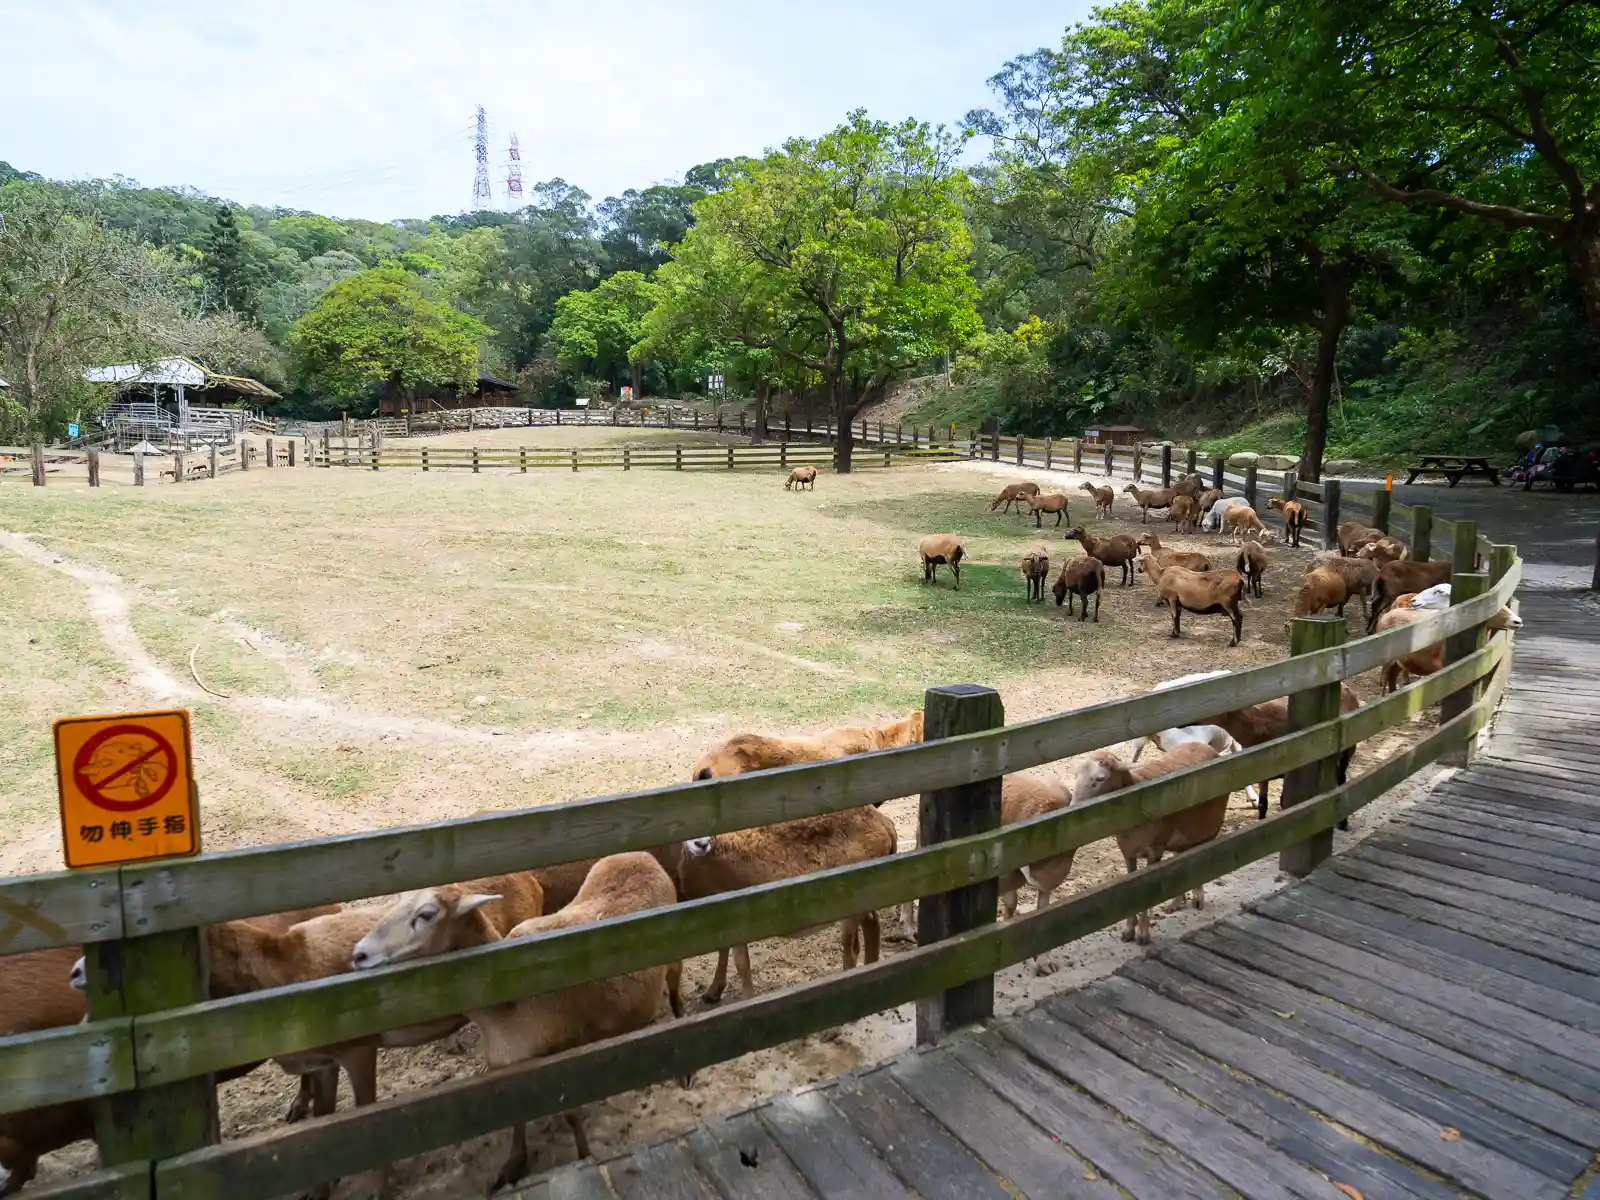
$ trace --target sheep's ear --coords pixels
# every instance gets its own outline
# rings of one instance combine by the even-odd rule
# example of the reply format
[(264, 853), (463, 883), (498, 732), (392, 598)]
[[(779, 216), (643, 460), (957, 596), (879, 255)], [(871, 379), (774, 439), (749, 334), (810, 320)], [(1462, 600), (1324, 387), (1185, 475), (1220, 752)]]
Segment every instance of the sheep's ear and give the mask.
[(464, 916), (473, 911), (491, 902), (503, 899), (499, 894), (468, 894), (459, 898), (452, 907), (453, 914), (458, 917)]

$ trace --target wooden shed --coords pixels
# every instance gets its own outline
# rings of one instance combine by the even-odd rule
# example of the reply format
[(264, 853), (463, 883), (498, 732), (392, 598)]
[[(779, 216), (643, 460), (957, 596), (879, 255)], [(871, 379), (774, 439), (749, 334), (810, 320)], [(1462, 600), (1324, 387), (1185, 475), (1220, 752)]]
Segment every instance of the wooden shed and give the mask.
[(1146, 431), (1143, 428), (1131, 425), (1120, 424), (1116, 425), (1100, 425), (1084, 429), (1084, 441), (1099, 444), (1110, 443), (1116, 445), (1136, 445), (1142, 440)]

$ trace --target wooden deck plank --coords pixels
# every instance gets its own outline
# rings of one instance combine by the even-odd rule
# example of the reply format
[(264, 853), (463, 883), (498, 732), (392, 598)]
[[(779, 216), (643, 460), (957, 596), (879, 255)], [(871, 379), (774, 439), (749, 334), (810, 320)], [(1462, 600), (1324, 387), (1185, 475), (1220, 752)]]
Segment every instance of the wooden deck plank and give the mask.
[(614, 1194), (601, 1167), (591, 1162), (571, 1164), (551, 1174), (548, 1179), (549, 1191), (549, 1200), (613, 1200)]
[(1423, 837), (1434, 841), (1478, 845), (1485, 856), (1533, 867), (1564, 878), (1560, 881), (1565, 887), (1568, 878), (1584, 882), (1596, 882), (1591, 865), (1583, 856), (1570, 856), (1571, 852), (1557, 853), (1539, 840), (1507, 832), (1493, 838), (1487, 837), (1480, 828), (1454, 821), (1441, 815), (1408, 813), (1389, 823), (1386, 830), (1400, 837)]
[(1437, 794), (1448, 801), (1448, 812), (1470, 814), (1480, 818), (1495, 818), (1533, 827), (1539, 830), (1570, 830), (1588, 837), (1600, 836), (1600, 815), (1590, 818), (1546, 804), (1536, 806), (1521, 800), (1511, 801), (1497, 795), (1492, 797), (1471, 789), (1459, 788)]
[(979, 1079), (1131, 1194), (1205, 1200), (1233, 1195), (1222, 1184), (1183, 1157), (1051, 1073), (993, 1031), (952, 1041), (950, 1051)]
[(1490, 759), (1482, 759), (1474, 764), (1471, 778), (1480, 786), (1498, 791), (1510, 797), (1529, 793), (1556, 798), (1587, 807), (1600, 806), (1600, 786), (1581, 776), (1569, 772), (1564, 775), (1546, 775), (1533, 782), (1519, 763), (1500, 763)]
[(778, 1098), (758, 1112), (760, 1120), (816, 1193), (828, 1200), (874, 1200), (879, 1197), (912, 1200), (913, 1195), (893, 1174), (888, 1167), (858, 1135), (819, 1091), (809, 1091)]
[(700, 1174), (690, 1153), (681, 1141), (676, 1140), (642, 1148), (621, 1163), (608, 1166), (609, 1181), (619, 1200), (720, 1200), (717, 1193)]
[(1429, 1168), (1487, 1196), (1555, 1200), (1565, 1194), (1564, 1185), (1467, 1139), (1449, 1141), (1439, 1138), (1440, 1128), (1366, 1090), (1328, 1075), (1293, 1054), (1151, 992), (1125, 979), (1106, 981), (1118, 1007), (1144, 1019), (1178, 1040), (1221, 1060)]
[(1600, 1144), (1600, 1113), (1561, 1095), (1505, 1073), (1431, 1039), (1214, 954), (1189, 942), (1167, 948), (1154, 961), (1215, 988), (1255, 1003), (1278, 1017), (1359, 1045), (1444, 1084), (1472, 1094), (1576, 1144)]
[(1457, 777), (1441, 786), (1438, 795), (1452, 799), (1459, 796), (1483, 804), (1498, 805), (1545, 820), (1557, 818), (1562, 822), (1571, 822), (1585, 829), (1592, 828), (1600, 817), (1595, 811), (1596, 806), (1588, 801), (1566, 798), (1541, 790), (1536, 791), (1526, 788), (1519, 794), (1514, 795), (1503, 789), (1483, 781), (1476, 775)]
[(1324, 1173), (1333, 1181), (1354, 1186), (1365, 1195), (1432, 1200), (1459, 1200), (1459, 1192), (1383, 1153), (1338, 1126), (1250, 1080), (1242, 1078), (1144, 1022), (1119, 1011), (1098, 993), (1084, 991), (1063, 996), (1055, 1014), (1101, 1045), (1249, 1129), (1283, 1153)]
[(1010, 1194), (960, 1140), (917, 1104), (884, 1068), (859, 1077), (842, 1079), (829, 1095), (832, 1102), (853, 1128), (875, 1148), (898, 1176), (923, 1200), (1009, 1200)]
[(1224, 1022), (1246, 1034), (1253, 1035), (1438, 1126), (1456, 1128), (1463, 1137), (1557, 1181), (1569, 1180), (1588, 1162), (1589, 1150), (1477, 1098), (1386, 1059), (1364, 1046), (1301, 1027), (1239, 997), (1222, 992), (1151, 959), (1132, 963), (1124, 975), (1151, 991)]
[(1600, 993), (1600, 949), (1574, 937), (1564, 942), (1527, 924), (1519, 931), (1502, 920), (1331, 871), (1319, 876), (1306, 891), (1319, 893), (1313, 900), (1329, 897), (1324, 906), (1332, 908), (1346, 901), (1361, 904), (1363, 919), (1374, 917), (1373, 907), (1409, 918), (1418, 925), (1410, 934), (1415, 940), (1437, 944), (1456, 956), (1498, 967), (1509, 973), (1581, 996)]
[(1576, 923), (1600, 923), (1600, 902), (1563, 894), (1538, 886), (1449, 865), (1432, 860), (1393, 852), (1376, 846), (1370, 839), (1342, 860), (1368, 862), (1402, 873), (1409, 873), (1419, 879), (1434, 879), (1457, 887), (1466, 892), (1500, 897), (1560, 917), (1569, 917)]
[(1405, 830), (1389, 827), (1373, 835), (1376, 846), (1396, 852), (1428, 858), (1445, 864), (1488, 873), (1600, 902), (1600, 881), (1547, 871), (1540, 860), (1532, 862), (1496, 853), (1494, 848), (1479, 841), (1470, 841), (1422, 831), (1413, 828)]
[[(1096, 1097), (1211, 1172), (1249, 1200), (1265, 1200), (1286, 1195), (1334, 1200), (1340, 1195), (1327, 1180), (1237, 1126), (1087, 1038), (1051, 1013), (1035, 1012), (999, 1026), (1000, 1033), (1056, 1073)], [(1103, 988), (1116, 981), (1105, 981), (1094, 988)]]
[(1429, 821), (1442, 821), (1471, 827), (1468, 832), (1472, 836), (1478, 836), (1476, 829), (1486, 828), (1493, 832), (1504, 831), (1535, 840), (1535, 849), (1544, 849), (1543, 843), (1555, 841), (1571, 856), (1581, 848), (1591, 854), (1600, 849), (1600, 832), (1591, 832), (1580, 822), (1567, 818), (1554, 818), (1525, 808), (1520, 811), (1504, 808), (1482, 808), (1472, 797), (1464, 795), (1450, 795), (1449, 803), (1415, 814)]
[(910, 1055), (891, 1065), (890, 1074), (919, 1102), (987, 1164), (1027, 1196), (1098, 1200), (1120, 1200), (1117, 1188), (1100, 1172), (1026, 1119), (944, 1051)]
[(816, 1196), (802, 1176), (752, 1113), (745, 1113), (726, 1119), (714, 1119), (701, 1124), (687, 1136), (686, 1141), (702, 1173), (713, 1182), (725, 1200), (816, 1200)]
[(1502, 1029), (1464, 1020), (1432, 1003), (1373, 984), (1367, 979), (1323, 968), (1303, 953), (1286, 950), (1261, 938), (1242, 936), (1233, 928), (1212, 927), (1193, 938), (1194, 943), (1225, 958), (1286, 981), (1444, 1045), (1482, 1063), (1519, 1076), (1580, 1103), (1594, 1105), (1597, 1092), (1586, 1080), (1571, 1078), (1566, 1060), (1554, 1059), (1541, 1048)]
[(1508, 821), (1500, 822), (1474, 820), (1470, 814), (1455, 810), (1411, 811), (1395, 824), (1401, 827), (1416, 827), (1436, 830), (1454, 836), (1472, 839), (1492, 839), (1497, 846), (1518, 848), (1549, 858), (1557, 870), (1583, 875), (1594, 862), (1594, 849), (1583, 842), (1581, 833), (1575, 831), (1564, 838), (1558, 839)]

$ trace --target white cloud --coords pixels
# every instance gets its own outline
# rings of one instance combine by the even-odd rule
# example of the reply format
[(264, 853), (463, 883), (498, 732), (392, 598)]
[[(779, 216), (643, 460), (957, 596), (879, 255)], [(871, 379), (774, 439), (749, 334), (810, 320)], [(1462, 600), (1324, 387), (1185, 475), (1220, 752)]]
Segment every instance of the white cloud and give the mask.
[(335, 0), (297, 0), (245, 5), (219, 0), (0, 0), (0, 38), (7, 79), (0, 91), (0, 158), (58, 179), (125, 174), (148, 184), (187, 184), (234, 199), (382, 219), (458, 211), (471, 199), (473, 108), (482, 102), (491, 119), (491, 172), (499, 201), (508, 132), (519, 134), (526, 182), (560, 176), (598, 196), (676, 176), (699, 161), (762, 150), (794, 134), (816, 134), (857, 106), (885, 118), (917, 117), (950, 123), (988, 98), (984, 82), (1007, 58), (1058, 40), (1065, 26), (1088, 11), (1082, 0), (1044, 9), (927, 0), (702, 1), (588, 0), (584, 3), (396, 0), (382, 5)]

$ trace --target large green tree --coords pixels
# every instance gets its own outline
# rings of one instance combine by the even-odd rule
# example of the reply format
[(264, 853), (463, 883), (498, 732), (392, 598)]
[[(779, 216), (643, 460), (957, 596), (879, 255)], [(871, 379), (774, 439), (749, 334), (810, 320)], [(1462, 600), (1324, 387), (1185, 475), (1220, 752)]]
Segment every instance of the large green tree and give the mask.
[(335, 283), (292, 328), (287, 339), (305, 376), (338, 395), (361, 396), (378, 387), (409, 401), (419, 387), (449, 385), (466, 388), (475, 386), (479, 360), (479, 343), (493, 332), (483, 323), (427, 296), (417, 276), (395, 265), (369, 270)]
[(981, 328), (968, 261), (971, 245), (961, 210), (967, 180), (957, 167), (960, 139), (916, 121), (890, 125), (857, 111), (845, 124), (817, 140), (795, 139), (748, 167), (726, 189), (695, 204), (695, 223), (659, 273), (664, 295), (653, 321), (698, 327), (709, 339), (771, 352), (775, 358), (818, 374), (840, 431), (835, 450), (836, 469), (849, 471), (853, 446), (848, 424), (862, 408), (879, 398), (895, 376), (962, 344)]
[(629, 375), (638, 399), (642, 391), (643, 354), (634, 354), (634, 345), (640, 341), (644, 321), (655, 302), (656, 290), (651, 281), (637, 271), (623, 271), (609, 277), (591, 290), (570, 292), (556, 303), (556, 316), (546, 338), (557, 363), (566, 370), (608, 379), (615, 389), (621, 376)]

